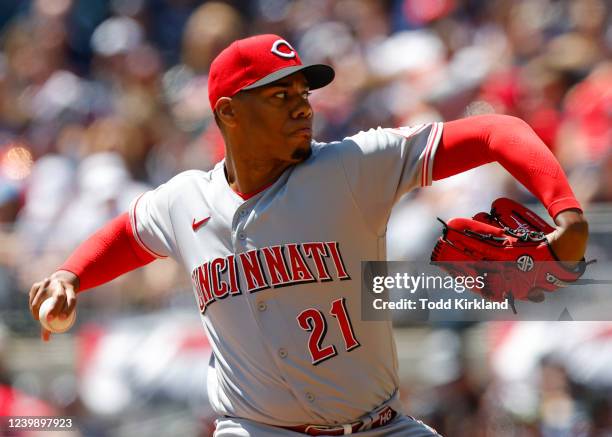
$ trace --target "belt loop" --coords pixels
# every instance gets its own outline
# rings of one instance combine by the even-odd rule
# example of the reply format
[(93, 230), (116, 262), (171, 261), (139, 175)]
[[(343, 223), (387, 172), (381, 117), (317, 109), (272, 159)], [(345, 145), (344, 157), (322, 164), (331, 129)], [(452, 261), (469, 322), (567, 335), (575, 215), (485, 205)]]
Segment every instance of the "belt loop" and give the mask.
[(374, 421), (375, 419), (373, 413), (370, 412), (361, 418), (362, 424), (360, 428), (359, 427), (359, 431), (364, 431), (370, 429), (371, 425)]

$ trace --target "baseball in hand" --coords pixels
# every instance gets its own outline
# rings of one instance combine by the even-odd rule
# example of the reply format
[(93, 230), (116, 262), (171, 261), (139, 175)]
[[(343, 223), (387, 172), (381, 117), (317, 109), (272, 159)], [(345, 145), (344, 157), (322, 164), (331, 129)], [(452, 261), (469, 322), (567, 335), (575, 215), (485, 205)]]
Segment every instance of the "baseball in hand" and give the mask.
[(73, 310), (69, 316), (65, 319), (63, 319), (56, 317), (49, 321), (47, 317), (55, 304), (55, 298), (47, 298), (41, 305), (39, 311), (39, 318), (40, 322), (44, 328), (53, 333), (64, 333), (70, 329), (76, 320), (76, 310)]

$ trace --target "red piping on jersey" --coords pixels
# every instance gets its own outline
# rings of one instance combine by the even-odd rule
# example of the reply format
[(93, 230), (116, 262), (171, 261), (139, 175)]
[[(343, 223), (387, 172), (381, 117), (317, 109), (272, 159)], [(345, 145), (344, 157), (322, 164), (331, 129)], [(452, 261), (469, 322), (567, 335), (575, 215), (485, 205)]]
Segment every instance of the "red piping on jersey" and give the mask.
[(235, 193), (241, 197), (245, 201), (251, 198), (265, 190), (271, 186), (276, 181), (274, 181), (270, 183), (265, 185), (257, 190), (250, 193), (243, 193), (233, 188), (232, 189)]
[(428, 179), (429, 166), (429, 162), (431, 158), (431, 152), (437, 136), (438, 135), (439, 123), (434, 123), (430, 132), (424, 154), (425, 153), (421, 175), (421, 186), (427, 186)]
[(132, 229), (135, 239), (141, 247), (152, 255), (158, 258), (167, 258), (167, 257), (159, 254), (154, 251), (147, 246), (141, 238), (138, 233), (137, 221), (136, 210), (138, 203), (144, 194), (138, 197), (134, 203), (134, 204), (130, 218), (131, 218)]

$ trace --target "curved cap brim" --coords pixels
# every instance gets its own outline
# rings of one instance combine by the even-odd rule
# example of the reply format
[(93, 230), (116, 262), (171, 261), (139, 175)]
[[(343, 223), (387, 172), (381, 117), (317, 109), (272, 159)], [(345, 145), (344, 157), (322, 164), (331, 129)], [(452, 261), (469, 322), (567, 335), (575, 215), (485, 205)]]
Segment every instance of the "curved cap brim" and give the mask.
[(311, 90), (321, 88), (327, 85), (334, 79), (335, 73), (331, 66), (323, 64), (312, 64), (308, 65), (299, 65), (283, 68), (268, 75), (252, 84), (241, 89), (246, 90), (268, 85), (280, 79), (301, 71), (305, 77)]

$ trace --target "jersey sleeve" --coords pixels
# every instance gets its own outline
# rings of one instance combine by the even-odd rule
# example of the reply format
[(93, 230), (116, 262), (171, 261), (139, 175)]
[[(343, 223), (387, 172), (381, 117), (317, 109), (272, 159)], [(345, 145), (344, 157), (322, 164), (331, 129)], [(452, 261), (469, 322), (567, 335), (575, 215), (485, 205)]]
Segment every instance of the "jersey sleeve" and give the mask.
[(436, 150), (442, 135), (443, 123), (439, 122), (409, 127), (372, 129), (344, 139), (338, 146), (340, 160), (351, 194), (369, 227), (379, 235), (384, 234), (389, 215), (394, 204), (401, 196), (415, 188), (431, 185), (434, 159)]
[(172, 189), (171, 186), (172, 180), (155, 189), (145, 193), (133, 200), (129, 210), (130, 216), (130, 221), (135, 239), (139, 246), (151, 255), (157, 258), (164, 258), (174, 255), (176, 245), (173, 227), (170, 216), (170, 198)]

